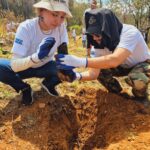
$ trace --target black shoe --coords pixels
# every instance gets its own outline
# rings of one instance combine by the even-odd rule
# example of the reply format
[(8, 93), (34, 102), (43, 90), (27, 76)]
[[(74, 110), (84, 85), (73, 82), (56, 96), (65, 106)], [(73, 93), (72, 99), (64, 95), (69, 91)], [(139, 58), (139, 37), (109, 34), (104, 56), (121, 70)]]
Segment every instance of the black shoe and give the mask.
[(46, 90), (49, 95), (54, 96), (59, 96), (58, 92), (56, 91), (55, 86), (47, 85), (46, 82), (43, 81), (42, 83), (42, 87)]
[(22, 90), (22, 101), (21, 102), (22, 104), (28, 106), (26, 105), (31, 105), (33, 102), (33, 92), (30, 86)]

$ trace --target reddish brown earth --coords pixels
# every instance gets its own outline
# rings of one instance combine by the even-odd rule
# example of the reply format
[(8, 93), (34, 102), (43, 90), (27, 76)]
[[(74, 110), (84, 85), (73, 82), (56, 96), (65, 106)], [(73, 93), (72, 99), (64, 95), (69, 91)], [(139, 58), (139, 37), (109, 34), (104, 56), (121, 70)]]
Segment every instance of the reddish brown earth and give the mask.
[(16, 96), (10, 100), (0, 101), (1, 105), (0, 114), (0, 150), (150, 150), (150, 108), (145, 108), (143, 104), (127, 99), (121, 97), (111, 93), (86, 86), (87, 87), (79, 87), (75, 89), (72, 88), (68, 89), (70, 96), (67, 92), (62, 94), (67, 96), (57, 97), (52, 97), (43, 91), (40, 90), (35, 92), (34, 95), (36, 100), (34, 104), (28, 107), (24, 107), (19, 104), (20, 96)]

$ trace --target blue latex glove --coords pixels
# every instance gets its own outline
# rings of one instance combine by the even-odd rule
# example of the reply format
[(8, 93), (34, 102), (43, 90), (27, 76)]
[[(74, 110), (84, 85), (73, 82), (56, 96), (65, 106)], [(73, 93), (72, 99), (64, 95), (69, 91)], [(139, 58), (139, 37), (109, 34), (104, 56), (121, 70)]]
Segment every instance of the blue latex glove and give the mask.
[(87, 67), (87, 58), (82, 58), (72, 55), (57, 54), (56, 56), (55, 54), (56, 62), (58, 69), (65, 70), (71, 70), (77, 67)]
[(54, 45), (56, 41), (55, 40), (53, 37), (46, 37), (48, 38), (44, 38), (40, 44), (38, 50), (38, 57), (40, 60), (43, 59), (48, 56), (49, 53), (51, 49)]

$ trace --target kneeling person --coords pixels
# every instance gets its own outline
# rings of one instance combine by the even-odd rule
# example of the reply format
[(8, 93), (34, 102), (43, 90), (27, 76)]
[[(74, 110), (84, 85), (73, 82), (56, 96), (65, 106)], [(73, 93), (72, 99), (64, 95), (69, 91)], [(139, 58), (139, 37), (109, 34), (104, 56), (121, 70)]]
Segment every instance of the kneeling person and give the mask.
[[(77, 67), (86, 67), (91, 68), (86, 72), (82, 72), (81, 75), (82, 80), (91, 80), (98, 79), (110, 92), (119, 93), (123, 90), (118, 81), (114, 76), (126, 76), (125, 80), (132, 88), (133, 93), (136, 98), (145, 99), (150, 101), (150, 52), (148, 47), (145, 42), (141, 33), (135, 26), (126, 24), (122, 24), (112, 11), (108, 9), (96, 9), (90, 11), (85, 14), (86, 30), (87, 36), (91, 36), (94, 42), (92, 42), (94, 47), (95, 46), (99, 45), (100, 49), (95, 49), (95, 58), (81, 58), (71, 55), (58, 55), (56, 56), (58, 67), (66, 70), (73, 69)], [(74, 79), (76, 79), (76, 73), (74, 73)]]

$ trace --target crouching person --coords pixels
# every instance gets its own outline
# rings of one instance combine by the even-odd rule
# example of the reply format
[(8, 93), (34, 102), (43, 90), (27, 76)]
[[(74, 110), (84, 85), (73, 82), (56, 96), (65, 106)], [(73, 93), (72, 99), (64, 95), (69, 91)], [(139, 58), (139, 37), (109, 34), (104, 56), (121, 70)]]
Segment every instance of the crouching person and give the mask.
[[(132, 25), (122, 24), (111, 10), (107, 9), (96, 9), (90, 11), (85, 14), (86, 32), (93, 40), (100, 48), (95, 50), (95, 58), (81, 58), (71, 55), (56, 55), (56, 58), (58, 67), (68, 71), (71, 75), (73, 80), (79, 79), (84, 81), (85, 80), (89, 80), (98, 79), (100, 83), (101, 83), (109, 90), (107, 91), (113, 92), (119, 94), (122, 90), (122, 88), (116, 77), (121, 76), (126, 76), (125, 80), (132, 88), (132, 92), (136, 99), (142, 100), (146, 100), (150, 101), (150, 52), (148, 47), (146, 44), (142, 35), (138, 29)], [(78, 73), (71, 70), (77, 67), (86, 67), (91, 68), (86, 72)]]
[(53, 59), (55, 53), (58, 47), (63, 43), (68, 43), (68, 38), (66, 29), (64, 23), (65, 17), (72, 17), (67, 4), (65, 1), (51, 0), (42, 0), (34, 5), (35, 9), (36, 7), (38, 17), (23, 22), (19, 25), (14, 42), (12, 50), (13, 55), (11, 60), (5, 59), (0, 59), (0, 81), (13, 87), (16, 91), (22, 93), (22, 104), (29, 105), (33, 103), (32, 89), (31, 89), (30, 85), (24, 82), (23, 79), (25, 79), (33, 77), (44, 78), (42, 82), (43, 87), (49, 94), (55, 96), (59, 96), (55, 88), (61, 81), (59, 79), (57, 75), (57, 70), (55, 61)]

